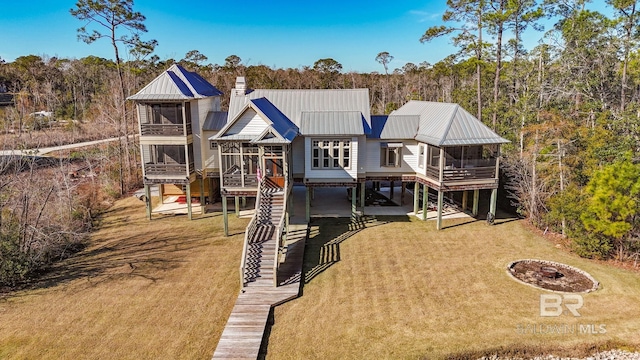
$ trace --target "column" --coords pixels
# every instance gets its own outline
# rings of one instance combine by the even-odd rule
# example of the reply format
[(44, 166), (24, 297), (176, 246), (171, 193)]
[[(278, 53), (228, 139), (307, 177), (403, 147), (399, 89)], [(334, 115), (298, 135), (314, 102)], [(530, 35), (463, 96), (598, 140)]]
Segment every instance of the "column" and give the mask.
[(222, 208), (223, 214), (224, 232), (225, 236), (228, 236), (228, 220), (227, 201), (227, 197), (223, 195), (222, 198)]
[(361, 182), (360, 185), (360, 202), (362, 210), (362, 211), (361, 215), (364, 216), (365, 212), (365, 204), (366, 198), (365, 200), (366, 194), (366, 182)]
[(307, 186), (306, 187), (305, 195), (306, 193), (305, 205), (305, 218), (307, 223), (311, 222), (310, 221), (310, 208), (311, 192), (311, 188)]
[(390, 199), (393, 199), (394, 195), (394, 181), (390, 181)]
[(488, 222), (491, 224), (493, 224), (495, 217), (496, 213), (497, 193), (497, 189), (492, 189), (491, 196), (490, 207), (490, 211), (491, 217)]
[(472, 216), (474, 216), (474, 217), (478, 215), (478, 210), (479, 194), (479, 190), (477, 189), (474, 190), (473, 199), (473, 203)]
[(351, 208), (351, 216), (352, 220), (356, 219), (357, 215), (356, 213), (357, 209), (356, 207), (357, 197), (357, 186), (356, 188), (355, 186), (351, 188), (351, 203), (352, 201)]
[(151, 215), (152, 211), (151, 206), (151, 193), (149, 185), (146, 184), (144, 185), (145, 197), (146, 213), (149, 220), (151, 220)]
[(414, 204), (414, 215), (416, 215), (417, 217), (419, 206), (419, 194), (420, 184), (416, 181), (414, 184), (414, 192), (413, 196)]
[(204, 185), (205, 179), (203, 176), (200, 180), (200, 203), (203, 211), (201, 212), (204, 213), (205, 197), (205, 187)]
[(426, 184), (423, 184), (423, 197), (422, 206), (423, 210), (422, 219), (423, 221), (427, 219), (428, 203), (428, 188)]
[(403, 206), (404, 204), (404, 200), (406, 189), (406, 184), (405, 182), (401, 182), (401, 194), (400, 205)]
[(235, 213), (238, 218), (240, 215), (240, 198), (239, 196), (235, 196), (234, 198), (235, 202), (234, 205), (235, 209)]
[(462, 210), (463, 212), (467, 210), (468, 197), (468, 193), (467, 190), (465, 190), (463, 191), (462, 202)]
[(191, 192), (191, 188), (190, 184), (187, 184), (186, 187), (186, 199), (187, 203), (188, 219), (191, 220), (192, 220), (192, 211)]
[(438, 195), (437, 214), (437, 230), (440, 230), (442, 227), (442, 212), (443, 202), (444, 192), (442, 191), (438, 191)]

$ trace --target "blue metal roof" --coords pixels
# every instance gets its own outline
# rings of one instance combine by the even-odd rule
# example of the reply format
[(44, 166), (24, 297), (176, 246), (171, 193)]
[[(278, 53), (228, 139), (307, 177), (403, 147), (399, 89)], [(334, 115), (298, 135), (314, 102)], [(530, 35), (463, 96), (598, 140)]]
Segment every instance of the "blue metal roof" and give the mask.
[(129, 97), (130, 100), (143, 100), (160, 101), (164, 100), (179, 101), (223, 95), (220, 91), (195, 72), (190, 72), (175, 63), (168, 69), (162, 73), (137, 93)]
[(299, 131), (298, 127), (274, 105), (270, 101), (263, 97), (264, 98), (252, 99), (251, 103), (271, 121), (273, 129), (279, 133), (285, 140), (291, 141), (296, 137)]
[(223, 94), (223, 93), (195, 72), (190, 72), (185, 69), (179, 65), (176, 64), (176, 68), (181, 71), (183, 75), (187, 81), (194, 89), (197, 93), (203, 96), (219, 96)]
[(372, 115), (371, 118), (371, 133), (367, 136), (368, 138), (379, 139), (388, 119), (388, 115)]
[(167, 73), (170, 77), (171, 79), (178, 88), (182, 94), (189, 97), (193, 97), (193, 93), (191, 92), (189, 88), (178, 76), (178, 75), (171, 71), (167, 71)]

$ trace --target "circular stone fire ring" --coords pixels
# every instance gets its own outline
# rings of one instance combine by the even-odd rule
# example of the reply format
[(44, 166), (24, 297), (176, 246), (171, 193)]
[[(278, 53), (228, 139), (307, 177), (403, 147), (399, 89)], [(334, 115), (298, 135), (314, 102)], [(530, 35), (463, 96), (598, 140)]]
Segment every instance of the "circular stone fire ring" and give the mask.
[(584, 271), (568, 265), (551, 261), (531, 259), (516, 260), (508, 265), (507, 271), (513, 278), (519, 281), (532, 286), (552, 291), (579, 293), (583, 293), (598, 290), (599, 284), (591, 275)]

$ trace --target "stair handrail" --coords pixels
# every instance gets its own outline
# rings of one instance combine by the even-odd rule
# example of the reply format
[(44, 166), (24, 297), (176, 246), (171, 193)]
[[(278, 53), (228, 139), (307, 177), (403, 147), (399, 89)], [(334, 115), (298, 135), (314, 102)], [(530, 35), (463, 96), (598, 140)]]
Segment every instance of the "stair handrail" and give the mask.
[(240, 268), (240, 280), (241, 288), (245, 288), (245, 281), (246, 259), (248, 250), (248, 246), (249, 242), (252, 238), (257, 228), (257, 219), (260, 206), (261, 195), (262, 189), (262, 181), (259, 186), (258, 191), (256, 197), (255, 206), (255, 210), (253, 215), (249, 223), (245, 232), (243, 249)]
[(278, 278), (277, 273), (279, 265), (279, 251), (281, 247), (281, 243), (283, 234), (285, 229), (285, 220), (287, 212), (288, 200), (288, 194), (289, 190), (288, 186), (283, 189), (284, 196), (283, 197), (283, 210), (278, 223), (278, 229), (276, 235), (276, 247), (274, 264), (273, 268), (274, 280), (274, 287), (278, 287)]

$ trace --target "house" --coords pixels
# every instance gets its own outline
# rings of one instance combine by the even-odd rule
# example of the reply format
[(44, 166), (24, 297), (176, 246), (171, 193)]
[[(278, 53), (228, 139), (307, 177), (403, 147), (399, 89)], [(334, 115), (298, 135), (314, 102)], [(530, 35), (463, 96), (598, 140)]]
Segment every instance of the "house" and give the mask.
[[(407, 184), (413, 185), (414, 213), (426, 217), (428, 188), (437, 193), (437, 228), (441, 229), (444, 193), (461, 192), (464, 209), (472, 193), (472, 215), (478, 214), (479, 189), (491, 189), (489, 220), (495, 215), (499, 172), (500, 145), (507, 142), (457, 104), (419, 101), (410, 101), (387, 116), (370, 115), (369, 89), (296, 90), (248, 89), (244, 77), (238, 77), (231, 94), (228, 113), (220, 110), (221, 92), (198, 75), (175, 64), (130, 98), (137, 103), (145, 189), (154, 184), (161, 184), (162, 189), (170, 188), (170, 184), (180, 185), (190, 210), (192, 196), (199, 195), (201, 202), (221, 195), (225, 235), (228, 231), (227, 199), (234, 196), (237, 207), (239, 197), (256, 197), (256, 211), (246, 231), (242, 269), (243, 285), (252, 281), (248, 259), (254, 244), (261, 244), (260, 252), (272, 246), (278, 252), (290, 217), (293, 183), (305, 185), (306, 221), (310, 220), (310, 203), (314, 189), (320, 187), (344, 187), (350, 190), (352, 216), (357, 216), (358, 199), (363, 213), (366, 182), (388, 181), (401, 184), (403, 193)], [(147, 194), (147, 213), (151, 219), (151, 209)]]
[(143, 178), (147, 202), (147, 215), (151, 217), (149, 186), (159, 184), (160, 198), (168, 191), (184, 194), (190, 219), (192, 208), (192, 195), (199, 195), (201, 204), (205, 201), (204, 197), (209, 196), (211, 202), (217, 187), (217, 173), (212, 173), (213, 167), (218, 166), (211, 159), (208, 140), (202, 137), (214, 134), (223, 126), (226, 119), (226, 112), (220, 112), (220, 100), (221, 92), (196, 73), (190, 72), (178, 65), (173, 65), (134, 95), (128, 98), (136, 103)]

